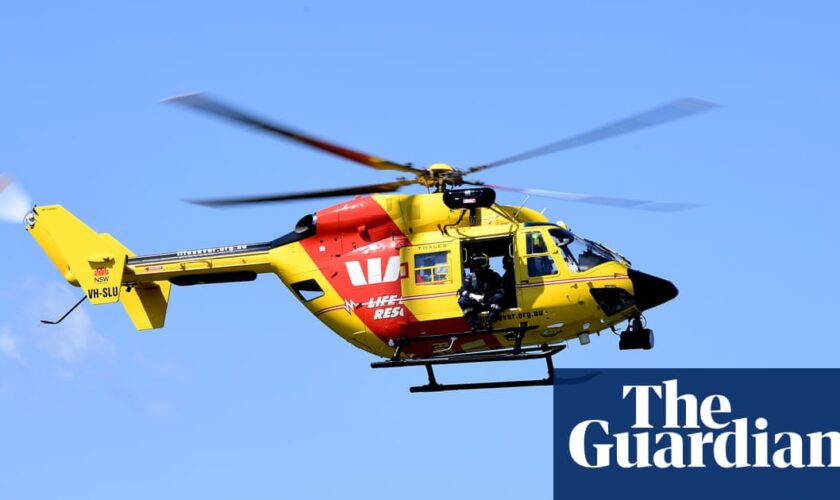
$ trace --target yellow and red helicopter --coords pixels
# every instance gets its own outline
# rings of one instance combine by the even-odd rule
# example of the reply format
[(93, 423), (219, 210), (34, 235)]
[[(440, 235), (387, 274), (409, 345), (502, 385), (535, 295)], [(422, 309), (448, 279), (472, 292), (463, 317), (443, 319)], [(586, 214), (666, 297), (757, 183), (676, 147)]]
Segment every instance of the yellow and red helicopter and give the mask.
[[(628, 322), (620, 337), (620, 349), (652, 349), (654, 333), (643, 325), (642, 313), (677, 296), (677, 288), (669, 281), (633, 269), (625, 257), (606, 246), (571, 232), (564, 223), (551, 223), (543, 214), (528, 208), (496, 204), (496, 189), (581, 202), (657, 211), (681, 210), (694, 205), (642, 201), (492, 185), (467, 177), (484, 170), (602, 140), (708, 110), (714, 105), (697, 99), (681, 99), (579, 135), (494, 162), (460, 170), (439, 162), (423, 169), (351, 150), (257, 117), (202, 94), (184, 94), (169, 101), (269, 132), (375, 169), (398, 171), (404, 177), (378, 184), (299, 193), (198, 200), (192, 202), (217, 207), (350, 195), (355, 197), (302, 217), (292, 231), (271, 241), (137, 256), (109, 234), (95, 232), (60, 205), (34, 207), (25, 219), (26, 228), (68, 282), (85, 290), (85, 298), (93, 305), (121, 302), (137, 330), (163, 328), (172, 286), (251, 281), (260, 273), (274, 273), (309, 311), (349, 343), (387, 360), (372, 363), (372, 368), (425, 366), (429, 384), (410, 388), (414, 392), (553, 384), (553, 358), (572, 338), (588, 344), (590, 335)], [(505, 260), (505, 309), (490, 329), (470, 330), (456, 299), (472, 256), (485, 253), (494, 264)], [(545, 379), (444, 385), (437, 381), (432, 367), (442, 364), (527, 360), (544, 359), (549, 373)], [(427, 189), (424, 194), (392, 194), (413, 184)]]

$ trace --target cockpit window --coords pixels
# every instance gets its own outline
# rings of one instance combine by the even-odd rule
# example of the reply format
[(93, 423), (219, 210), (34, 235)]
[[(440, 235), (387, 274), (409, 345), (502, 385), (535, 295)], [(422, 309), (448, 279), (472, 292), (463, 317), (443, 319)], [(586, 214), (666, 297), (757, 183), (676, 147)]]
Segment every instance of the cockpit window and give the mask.
[(560, 248), (571, 271), (576, 272), (581, 272), (592, 268), (605, 262), (614, 261), (621, 261), (620, 257), (610, 252), (598, 244), (577, 236), (568, 231), (558, 228), (548, 230), (555, 244)]

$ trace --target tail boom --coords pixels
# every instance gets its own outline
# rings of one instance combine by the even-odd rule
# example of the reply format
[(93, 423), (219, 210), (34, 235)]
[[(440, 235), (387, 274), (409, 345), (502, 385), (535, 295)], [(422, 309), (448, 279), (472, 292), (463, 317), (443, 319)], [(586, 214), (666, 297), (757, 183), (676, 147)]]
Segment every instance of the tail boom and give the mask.
[(121, 302), (137, 330), (161, 328), (164, 324), (172, 284), (189, 285), (253, 280), (260, 273), (274, 272), (270, 257), (270, 250), (282, 242), (277, 241), (264, 243), (211, 248), (145, 256), (137, 256), (109, 234), (95, 232), (60, 205), (35, 207), (27, 218), (27, 230), (41, 247), (65, 279), (71, 284), (82, 287), (92, 305)]

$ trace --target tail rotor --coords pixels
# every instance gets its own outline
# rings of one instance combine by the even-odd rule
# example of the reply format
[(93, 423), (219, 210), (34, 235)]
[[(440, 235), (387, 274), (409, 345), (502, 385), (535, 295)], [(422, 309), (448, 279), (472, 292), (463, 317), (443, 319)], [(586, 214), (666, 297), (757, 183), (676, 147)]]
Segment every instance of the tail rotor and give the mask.
[(33, 206), (30, 198), (20, 185), (7, 173), (0, 173), (0, 221), (12, 223), (20, 223)]

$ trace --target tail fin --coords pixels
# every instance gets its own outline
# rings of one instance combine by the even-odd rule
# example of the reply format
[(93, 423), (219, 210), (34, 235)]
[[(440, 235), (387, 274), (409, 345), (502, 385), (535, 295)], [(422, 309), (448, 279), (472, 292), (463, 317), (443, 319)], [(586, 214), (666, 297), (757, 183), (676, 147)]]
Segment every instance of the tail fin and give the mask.
[(167, 281), (147, 282), (132, 288), (123, 284), (127, 257), (135, 255), (110, 235), (96, 233), (68, 211), (59, 205), (36, 207), (27, 219), (27, 228), (65, 279), (75, 286), (81, 286), (90, 302), (95, 305), (120, 301), (138, 330), (161, 328), (164, 324), (171, 284)]

